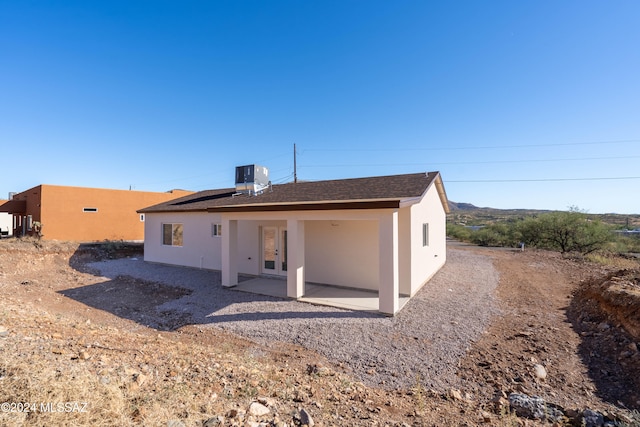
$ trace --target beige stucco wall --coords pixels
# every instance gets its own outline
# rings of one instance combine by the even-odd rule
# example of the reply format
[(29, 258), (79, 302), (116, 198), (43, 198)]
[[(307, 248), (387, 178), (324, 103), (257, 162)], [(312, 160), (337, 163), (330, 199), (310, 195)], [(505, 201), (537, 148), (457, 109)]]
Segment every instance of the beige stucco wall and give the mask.
[(338, 220), (320, 221), (314, 220), (305, 222), (305, 247), (306, 281), (313, 282), (374, 290), (378, 290), (378, 265), (379, 261), (378, 230), (377, 220)]
[[(285, 227), (290, 219), (304, 221), (305, 281), (367, 289), (378, 290), (380, 274), (380, 219), (391, 214), (392, 210), (343, 210), (339, 211), (268, 212), (223, 214), (225, 218), (237, 220), (237, 258), (238, 272), (255, 275), (260, 274), (261, 256), (261, 228), (265, 226), (276, 226)], [(397, 265), (399, 280), (399, 293), (413, 295), (446, 262), (445, 215), (435, 187), (431, 186), (421, 202), (398, 209), (398, 250)], [(222, 238), (211, 236), (211, 223), (222, 223), (222, 214), (188, 213), (151, 213), (146, 215), (145, 232), (145, 260), (155, 262), (221, 270), (222, 258)], [(162, 246), (162, 223), (184, 223), (184, 247)], [(427, 247), (422, 246), (422, 223), (429, 223), (430, 241)]]
[[(411, 295), (415, 294), (446, 262), (446, 215), (436, 190), (436, 186), (432, 184), (420, 203), (411, 206), (411, 240), (410, 244), (411, 252)], [(422, 226), (424, 222), (429, 224), (429, 245), (423, 248)]]
[[(184, 213), (170, 213), (146, 214), (145, 227), (144, 259), (147, 261), (193, 267), (219, 270), (221, 266), (221, 236), (211, 236), (211, 224), (220, 222), (220, 215), (203, 212), (188, 212)], [(170, 246), (162, 244), (162, 227), (163, 223), (183, 223), (183, 246)]]

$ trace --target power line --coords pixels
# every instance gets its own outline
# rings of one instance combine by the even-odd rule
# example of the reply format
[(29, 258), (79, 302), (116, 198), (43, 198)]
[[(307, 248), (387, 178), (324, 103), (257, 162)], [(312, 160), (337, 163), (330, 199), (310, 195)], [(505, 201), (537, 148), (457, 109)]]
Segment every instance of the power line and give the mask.
[(535, 179), (502, 179), (480, 180), (451, 180), (447, 179), (445, 183), (498, 183), (521, 182), (549, 182), (572, 181), (594, 181), (617, 180), (631, 180), (640, 179), (640, 176), (633, 176), (631, 177), (602, 177), (580, 178), (557, 178)]
[(628, 139), (626, 140), (594, 141), (585, 142), (563, 143), (530, 144), (514, 145), (500, 145), (478, 146), (443, 147), (413, 148), (344, 148), (304, 149), (304, 151), (329, 152), (380, 152), (391, 151), (395, 152), (400, 151), (436, 151), (459, 150), (501, 149), (510, 148), (527, 148), (544, 147), (567, 146), (593, 145), (608, 144), (617, 144), (633, 142), (640, 142), (640, 139)]
[[(459, 165), (482, 164), (520, 163), (550, 162), (565, 161), (603, 160), (615, 160), (640, 158), (640, 156), (613, 156), (609, 157), (596, 157), (574, 158), (548, 159), (537, 159), (515, 160), (500, 160), (478, 161), (441, 162), (430, 162), (429, 165)], [(304, 168), (329, 167), (355, 167), (364, 166), (368, 167), (391, 166), (422, 166), (426, 164), (424, 162), (418, 163), (388, 163), (372, 164), (349, 164), (303, 165)]]

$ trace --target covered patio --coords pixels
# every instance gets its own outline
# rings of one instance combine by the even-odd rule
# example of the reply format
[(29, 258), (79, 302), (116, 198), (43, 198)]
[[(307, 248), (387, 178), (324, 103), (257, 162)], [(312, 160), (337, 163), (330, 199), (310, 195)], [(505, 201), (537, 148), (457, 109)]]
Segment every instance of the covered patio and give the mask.
[[(377, 205), (369, 209), (342, 209), (339, 203), (329, 209), (317, 211), (313, 209), (302, 211), (264, 211), (265, 207), (259, 207), (257, 212), (245, 211), (239, 207), (214, 209), (209, 210), (220, 213), (223, 231), (221, 246), (221, 275), (223, 287), (233, 287), (239, 285), (238, 275), (241, 249), (247, 247), (240, 240), (242, 224), (253, 224), (262, 230), (266, 224), (280, 223), (280, 229), (286, 229), (286, 249), (275, 247), (276, 258), (272, 265), (286, 265), (278, 275), (284, 278), (276, 293), (270, 295), (290, 298), (308, 302), (356, 310), (376, 311), (394, 316), (404, 304), (401, 295), (410, 293), (409, 289), (400, 285), (399, 240), (399, 208), (381, 208)], [(348, 229), (359, 229), (366, 223), (371, 227), (366, 235), (361, 234), (351, 239), (337, 241), (325, 238), (330, 232), (323, 233), (323, 238), (313, 241), (309, 236), (313, 224), (325, 224), (328, 228), (343, 230), (339, 235), (344, 236)], [(316, 278), (318, 271), (335, 273), (332, 282), (321, 279), (311, 282), (307, 280), (310, 263), (316, 266)], [(375, 283), (375, 287), (350, 286), (345, 278), (361, 281), (364, 274), (370, 275), (369, 283)], [(263, 241), (253, 243), (254, 247), (263, 247), (258, 256), (261, 264), (265, 264), (263, 235)], [(351, 261), (343, 262), (365, 252), (369, 257), (361, 262)], [(333, 254), (330, 262), (325, 259)], [(336, 228), (331, 224), (343, 224)], [(264, 270), (257, 274), (264, 276)], [(316, 255), (308, 255), (313, 250)], [(342, 254), (339, 258), (334, 254)]]
[[(340, 308), (357, 311), (363, 311), (379, 313), (379, 297), (378, 292), (370, 290), (352, 288), (330, 285), (306, 282), (304, 286), (304, 295), (296, 300), (313, 304), (330, 306)], [(286, 278), (258, 277), (242, 281), (230, 289), (245, 292), (282, 298), (288, 298), (287, 293), (287, 283)], [(399, 300), (400, 310), (409, 300), (409, 296), (400, 295)]]

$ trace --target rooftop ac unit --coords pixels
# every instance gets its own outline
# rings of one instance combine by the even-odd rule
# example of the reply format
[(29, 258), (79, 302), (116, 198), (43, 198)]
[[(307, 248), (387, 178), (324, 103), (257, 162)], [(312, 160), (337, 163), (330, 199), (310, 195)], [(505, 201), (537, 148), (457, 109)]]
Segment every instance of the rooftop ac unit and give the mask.
[(260, 194), (270, 185), (269, 176), (269, 172), (267, 168), (259, 165), (248, 165), (244, 166), (240, 166), (236, 167), (235, 187), (237, 192), (252, 194)]

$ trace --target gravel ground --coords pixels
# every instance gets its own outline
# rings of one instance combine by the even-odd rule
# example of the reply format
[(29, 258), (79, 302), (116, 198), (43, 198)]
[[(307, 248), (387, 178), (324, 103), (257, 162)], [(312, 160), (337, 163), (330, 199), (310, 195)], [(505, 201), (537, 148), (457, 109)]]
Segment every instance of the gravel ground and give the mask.
[(220, 288), (220, 272), (146, 263), (138, 259), (120, 259), (89, 264), (104, 276), (112, 278), (122, 275), (189, 289), (191, 294), (157, 307), (158, 312), (172, 311), (181, 316), (190, 316), (193, 323), (213, 326), (229, 331), (263, 344), (281, 341), (293, 343), (318, 352), (353, 369), (355, 375), (364, 383), (387, 388), (408, 388), (418, 385), (439, 390), (460, 386), (456, 373), (459, 360), (469, 346), (486, 328), (492, 316), (499, 312), (494, 292), (500, 278), (489, 257), (469, 251), (449, 248), (447, 263), (415, 297), (410, 300), (399, 314), (392, 318), (246, 293)]

